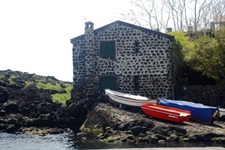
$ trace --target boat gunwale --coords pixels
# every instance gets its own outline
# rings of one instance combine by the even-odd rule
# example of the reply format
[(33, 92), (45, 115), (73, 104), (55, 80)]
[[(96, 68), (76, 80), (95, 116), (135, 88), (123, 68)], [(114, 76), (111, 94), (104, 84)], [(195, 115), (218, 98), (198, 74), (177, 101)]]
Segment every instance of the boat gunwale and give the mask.
[[(159, 103), (165, 101), (166, 103), (164, 104), (159, 104), (161, 105), (169, 107), (172, 107), (180, 109), (180, 107), (185, 107), (184, 109), (189, 111), (191, 112), (191, 116), (190, 119), (205, 125), (209, 125), (211, 124), (213, 119), (213, 115), (218, 111), (219, 113), (220, 106), (216, 107), (204, 105), (200, 103), (189, 102), (185, 101), (171, 100), (164, 98), (160, 98)], [(202, 111), (200, 112), (207, 110), (208, 120), (205, 119), (205, 115), (206, 115), (204, 112), (204, 118), (201, 116), (196, 116), (197, 109), (198, 110)], [(171, 104), (176, 106), (168, 106), (168, 104)], [(167, 105), (167, 100), (169, 102)]]
[[(147, 107), (143, 106), (140, 108), (147, 110), (152, 110), (153, 111), (162, 113), (170, 115), (174, 115), (182, 117), (186, 117), (192, 115), (190, 113), (184, 112), (177, 112), (180, 110), (171, 111), (167, 111), (171, 109), (168, 108), (168, 110), (164, 109), (164, 111), (161, 109), (162, 110)], [(166, 111), (169, 113), (164, 112)], [(153, 106), (155, 105), (150, 105)]]
[(126, 93), (119, 92), (108, 89), (105, 89), (106, 96), (108, 94), (114, 95), (118, 97), (121, 97), (134, 100), (139, 101), (149, 101), (150, 99), (146, 97), (138, 95), (134, 95)]
[[(156, 101), (150, 101), (142, 100), (138, 100), (128, 99), (123, 97), (119, 97), (115, 95), (108, 94), (108, 95), (111, 100), (112, 101), (120, 104), (132, 106), (139, 107), (141, 107), (142, 104), (147, 103), (156, 103)], [(120, 100), (117, 100), (118, 99)]]

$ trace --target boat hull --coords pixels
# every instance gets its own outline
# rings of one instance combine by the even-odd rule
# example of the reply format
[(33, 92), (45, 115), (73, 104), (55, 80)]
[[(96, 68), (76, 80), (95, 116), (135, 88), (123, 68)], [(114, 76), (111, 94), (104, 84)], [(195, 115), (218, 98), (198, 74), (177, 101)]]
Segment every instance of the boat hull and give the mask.
[(159, 102), (157, 103), (160, 105), (172, 107), (180, 109), (187, 110), (191, 112), (191, 119), (203, 124), (209, 125), (212, 121), (212, 119), (215, 114), (219, 109), (218, 107), (213, 107), (202, 105), (204, 104), (190, 102), (182, 101), (168, 100), (164, 98), (160, 98)]
[(106, 88), (105, 93), (109, 98), (110, 101), (114, 103), (126, 105), (128, 106), (141, 107), (142, 104), (147, 103), (156, 103), (156, 100), (151, 100), (145, 97), (134, 95), (118, 92), (107, 89)]
[(190, 112), (185, 110), (178, 109), (170, 107), (158, 105), (157, 104), (153, 104), (145, 103), (147, 104), (143, 104), (142, 107), (141, 106), (143, 112), (152, 117), (161, 119), (174, 122), (181, 123), (189, 120), (190, 118)]
[(219, 108), (219, 112), (220, 116), (221, 117), (225, 116), (225, 109), (223, 108)]

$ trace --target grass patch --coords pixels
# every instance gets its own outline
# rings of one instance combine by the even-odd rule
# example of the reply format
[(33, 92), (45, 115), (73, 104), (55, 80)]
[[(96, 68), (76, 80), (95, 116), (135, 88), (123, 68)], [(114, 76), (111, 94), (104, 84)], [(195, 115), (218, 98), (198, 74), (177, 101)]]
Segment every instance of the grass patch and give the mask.
[(32, 83), (33, 85), (33, 82), (27, 81), (25, 81), (25, 87), (27, 87), (31, 85)]
[(73, 84), (66, 84), (66, 88), (64, 89), (66, 92), (67, 93), (58, 94), (54, 94), (50, 95), (52, 96), (53, 103), (54, 102), (62, 103), (65, 107), (66, 104), (66, 101), (70, 99), (71, 97), (71, 91), (73, 86), (71, 85)]
[(65, 106), (66, 105), (66, 101), (70, 99), (71, 97), (70, 93), (64, 93), (60, 94), (53, 94), (51, 95), (52, 97), (53, 102), (61, 103)]
[[(50, 83), (43, 83), (39, 81), (36, 85), (37, 87), (38, 88), (43, 89), (47, 89), (52, 90), (61, 91), (65, 90), (65, 93), (58, 93), (50, 95), (52, 96), (53, 103), (54, 102), (61, 103), (65, 106), (66, 105), (66, 101), (70, 99), (71, 97), (71, 92), (73, 85), (71, 84), (63, 84), (66, 86), (62, 86), (66, 88), (62, 88), (60, 85), (60, 83), (58, 83), (54, 85), (53, 85)], [(28, 84), (30, 84), (29, 82)]]
[(46, 84), (44, 83), (39, 82), (36, 84), (37, 88), (41, 89), (45, 89), (56, 90), (62, 90), (62, 88), (59, 84), (53, 85), (49, 83)]
[(0, 79), (2, 79), (6, 77), (2, 75), (1, 76), (0, 74)]
[(73, 85), (71, 84), (67, 84), (67, 88), (66, 86), (65, 90), (67, 93), (71, 93), (71, 91), (73, 87)]
[(10, 85), (14, 84), (16, 83), (12, 80), (16, 78), (16, 76), (12, 75), (14, 76), (10, 76), (10, 78), (8, 80)]

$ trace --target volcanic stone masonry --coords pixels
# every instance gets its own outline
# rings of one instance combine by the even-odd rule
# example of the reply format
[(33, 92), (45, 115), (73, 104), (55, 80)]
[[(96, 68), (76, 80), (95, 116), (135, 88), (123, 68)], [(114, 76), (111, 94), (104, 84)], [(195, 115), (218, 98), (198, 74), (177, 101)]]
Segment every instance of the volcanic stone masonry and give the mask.
[(87, 97), (93, 97), (99, 95), (106, 88), (110, 88), (118, 91), (146, 96), (153, 98), (165, 97), (170, 98), (172, 95), (172, 53), (171, 44), (173, 41), (173, 37), (168, 35), (124, 22), (120, 21), (117, 21), (95, 30), (93, 22), (86, 22), (85, 27), (85, 34), (71, 39), (71, 43), (73, 44), (73, 72), (74, 94), (78, 94), (81, 89), (85, 89), (85, 93)]

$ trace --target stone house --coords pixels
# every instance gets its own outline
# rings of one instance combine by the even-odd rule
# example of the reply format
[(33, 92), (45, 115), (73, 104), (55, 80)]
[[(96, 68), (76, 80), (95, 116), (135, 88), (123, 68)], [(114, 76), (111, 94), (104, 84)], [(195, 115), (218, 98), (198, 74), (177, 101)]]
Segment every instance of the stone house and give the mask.
[[(111, 89), (126, 93), (137, 94), (153, 98), (164, 97), (172, 97), (172, 50), (171, 46), (174, 39), (172, 36), (128, 23), (120, 21), (116, 21), (94, 30), (94, 24), (91, 22), (85, 22), (85, 33), (70, 40), (73, 45), (73, 51), (72, 49), (73, 57), (73, 94), (82, 94), (88, 97), (95, 97), (104, 91), (105, 87)], [(84, 93), (81, 93), (82, 89)]]

